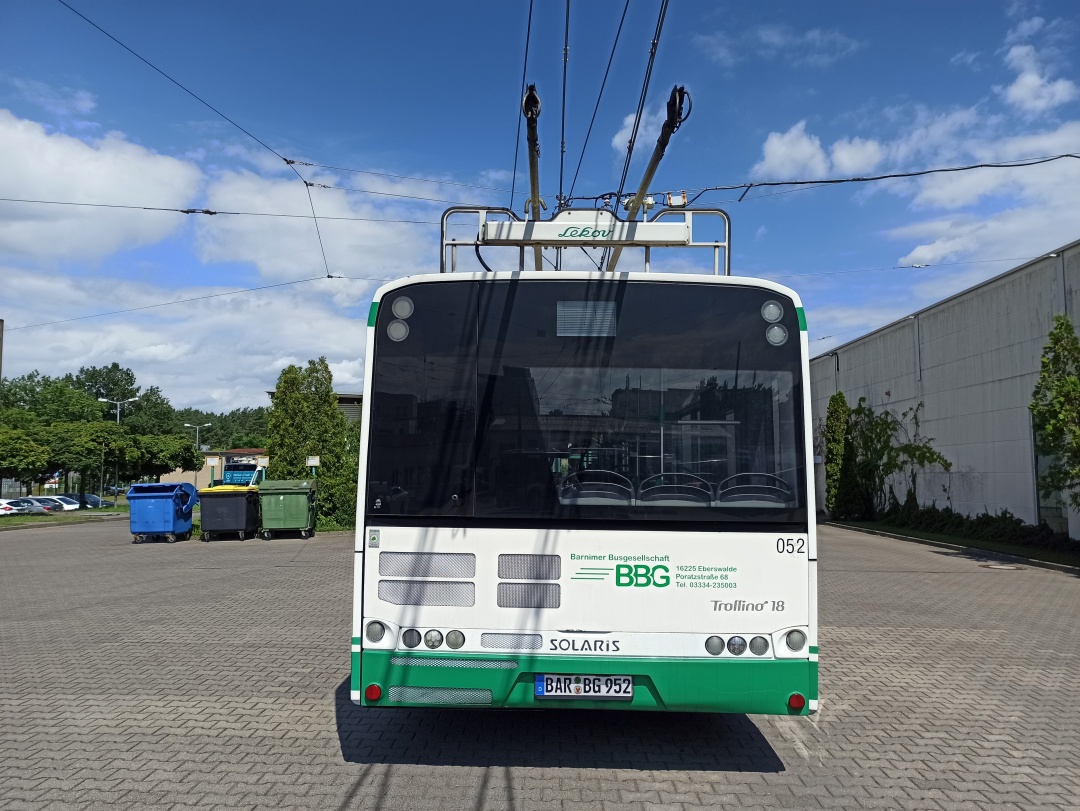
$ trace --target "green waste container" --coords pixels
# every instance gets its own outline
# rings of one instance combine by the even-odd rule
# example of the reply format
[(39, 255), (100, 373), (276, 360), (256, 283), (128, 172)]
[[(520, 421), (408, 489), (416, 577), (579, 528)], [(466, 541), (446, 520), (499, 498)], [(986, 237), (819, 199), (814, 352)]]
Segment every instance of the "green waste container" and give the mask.
[(316, 484), (314, 480), (288, 480), (274, 481), (266, 480), (259, 485), (259, 494), (262, 522), (262, 537), (267, 540), (271, 539), (275, 533), (283, 531), (298, 532), (303, 539), (314, 535), (316, 515), (315, 505), (316, 497)]

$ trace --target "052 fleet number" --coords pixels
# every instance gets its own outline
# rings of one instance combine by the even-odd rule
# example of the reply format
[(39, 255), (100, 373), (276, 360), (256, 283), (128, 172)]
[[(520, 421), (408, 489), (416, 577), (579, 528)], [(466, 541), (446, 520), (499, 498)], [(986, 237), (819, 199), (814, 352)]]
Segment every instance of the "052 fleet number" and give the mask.
[(776, 551), (781, 554), (805, 554), (806, 550), (806, 540), (803, 538), (778, 538), (776, 544)]

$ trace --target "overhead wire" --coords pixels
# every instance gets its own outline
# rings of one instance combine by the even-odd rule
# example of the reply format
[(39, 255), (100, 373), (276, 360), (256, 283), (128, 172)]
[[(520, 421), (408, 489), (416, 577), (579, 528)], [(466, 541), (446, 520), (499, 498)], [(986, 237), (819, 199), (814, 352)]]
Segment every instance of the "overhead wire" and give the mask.
[(565, 199), (563, 195), (564, 163), (566, 148), (565, 130), (566, 116), (566, 98), (568, 63), (569, 47), (570, 0), (565, 1), (565, 15), (564, 38), (562, 84), (561, 113), (561, 133), (559, 179), (559, 190), (557, 198), (557, 210), (563, 210)]
[(305, 185), (305, 190), (310, 206), (325, 270), (327, 277), (331, 277), (317, 216), (307, 181), (296, 168), (294, 163), (242, 126), (148, 60), (96, 23), (74, 8), (64, 0), (57, 0), (60, 4), (120, 46), (183, 91), (279, 158), (290, 168)]
[(642, 116), (660, 39), (668, 6), (668, 0), (661, 0), (661, 4), (654, 36), (651, 42), (649, 56), (641, 92), (627, 149), (627, 153), (615, 202), (617, 206), (621, 199), (629, 169)]
[(568, 196), (569, 200), (573, 200), (573, 193), (583, 160), (584, 155), (589, 141), (606, 84), (626, 16), (631, 0), (626, 0), (616, 33), (607, 65), (587, 131)]
[[(184, 209), (180, 208), (96, 203), (16, 198), (2, 197), (0, 202), (5, 202), (82, 207), (116, 209), (172, 212), (190, 215), (226, 215), (309, 219), (313, 219), (311, 214), (292, 214), (268, 212), (257, 212), (188, 208)], [(373, 222), (411, 224), (440, 225), (440, 221), (431, 221), (385, 218), (361, 217), (319, 216), (323, 220)]]
[[(530, 0), (527, 24), (526, 40), (522, 72), (521, 86), (518, 104), (514, 107), (520, 111), (520, 100), (524, 98), (529, 49), (531, 38), (531, 26), (533, 11), (533, 0)], [(522, 116), (518, 114), (517, 119), (517, 127), (515, 141), (515, 146), (510, 205), (513, 210), (515, 193), (520, 143), (520, 133)]]
[(74, 322), (84, 320), (104, 317), (163, 307), (176, 304), (187, 303), (220, 297), (252, 292), (322, 280), (325, 276), (316, 276), (303, 279), (266, 285), (258, 287), (204, 295), (113, 311), (33, 324), (12, 327), (8, 327), (7, 331), (12, 331)]

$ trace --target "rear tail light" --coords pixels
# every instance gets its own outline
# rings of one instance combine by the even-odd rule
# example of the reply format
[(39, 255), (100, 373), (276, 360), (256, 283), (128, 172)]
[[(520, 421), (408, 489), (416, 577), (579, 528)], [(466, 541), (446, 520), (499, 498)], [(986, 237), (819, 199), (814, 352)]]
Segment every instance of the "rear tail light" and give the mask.
[(376, 701), (380, 699), (382, 694), (381, 687), (377, 684), (369, 684), (365, 690), (365, 698), (369, 701)]
[(798, 693), (793, 693), (788, 700), (788, 707), (793, 711), (800, 712), (806, 707), (806, 700), (804, 696)]
[(791, 651), (796, 652), (801, 651), (806, 642), (806, 637), (805, 633), (799, 630), (793, 630), (786, 635), (786, 642), (787, 646)]

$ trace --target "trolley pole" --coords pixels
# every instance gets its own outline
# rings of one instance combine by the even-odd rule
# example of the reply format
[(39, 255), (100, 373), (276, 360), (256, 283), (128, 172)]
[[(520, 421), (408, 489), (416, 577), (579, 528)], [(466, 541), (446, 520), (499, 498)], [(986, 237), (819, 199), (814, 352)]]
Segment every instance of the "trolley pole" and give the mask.
[[(535, 221), (540, 219), (541, 208), (547, 208), (541, 199), (539, 191), (539, 172), (538, 161), (540, 154), (538, 138), (537, 120), (540, 113), (541, 103), (536, 90), (535, 84), (530, 84), (522, 103), (522, 109), (527, 125), (527, 136), (530, 178), (530, 196), (526, 204), (526, 209), (530, 219)], [(542, 271), (542, 248), (534, 247), (535, 271)]]
[[(633, 221), (645, 200), (649, 186), (652, 182), (656, 171), (669, 143), (671, 136), (689, 116), (689, 110), (683, 115), (684, 100), (690, 97), (683, 86), (674, 86), (667, 104), (667, 115), (653, 152), (636, 194), (628, 202), (626, 220)], [(607, 272), (613, 272), (623, 249), (617, 246), (613, 248), (606, 268)]]

